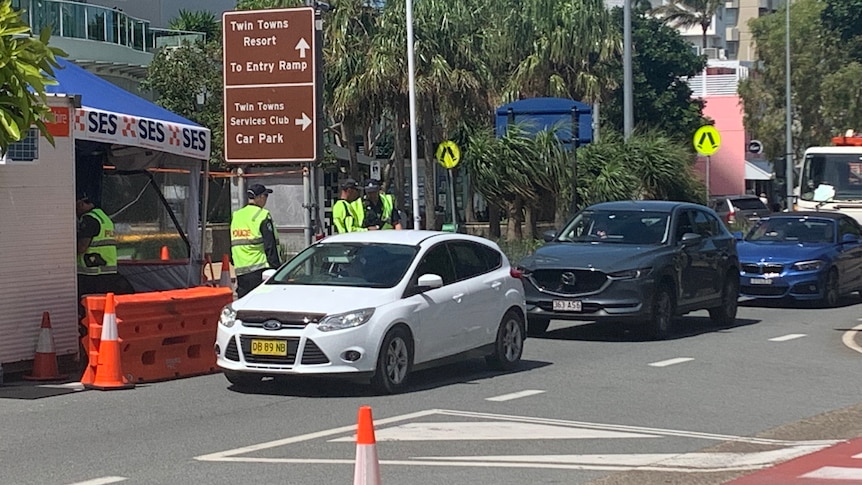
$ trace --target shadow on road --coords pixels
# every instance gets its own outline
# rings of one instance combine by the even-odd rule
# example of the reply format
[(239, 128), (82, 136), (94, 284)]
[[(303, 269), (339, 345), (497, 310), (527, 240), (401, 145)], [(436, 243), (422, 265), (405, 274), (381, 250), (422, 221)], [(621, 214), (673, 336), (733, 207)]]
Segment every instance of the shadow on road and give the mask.
[[(587, 341), (614, 342), (644, 342), (654, 340), (649, 336), (645, 324), (618, 322), (597, 322), (587, 323), (571, 322), (573, 325), (554, 329), (539, 338), (558, 340)], [(666, 340), (673, 340), (691, 337), (708, 333), (728, 331), (740, 327), (756, 324), (761, 320), (737, 318), (732, 325), (717, 326), (706, 316), (685, 316), (674, 319), (672, 334)]]
[[(360, 380), (327, 376), (278, 376), (264, 381), (252, 387), (239, 387), (233, 384), (228, 387), (231, 391), (246, 394), (271, 395), (295, 397), (326, 398), (347, 398), (379, 396), (368, 383), (368, 379)], [(470, 359), (414, 372), (410, 374), (407, 388), (400, 394), (409, 394), (459, 384), (471, 385), (480, 380), (492, 379), (500, 376), (524, 372), (551, 365), (550, 362), (522, 360), (517, 369), (510, 371), (494, 371), (489, 369), (483, 359)]]

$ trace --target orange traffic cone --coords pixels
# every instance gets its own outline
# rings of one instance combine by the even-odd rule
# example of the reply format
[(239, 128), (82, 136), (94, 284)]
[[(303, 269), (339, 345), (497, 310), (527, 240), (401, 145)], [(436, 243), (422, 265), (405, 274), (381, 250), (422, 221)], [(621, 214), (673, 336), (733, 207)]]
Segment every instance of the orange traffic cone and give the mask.
[(169, 249), (167, 246), (162, 246), (160, 256), (161, 261), (166, 261), (170, 260)]
[(358, 412), (357, 443), (354, 476), (354, 485), (381, 485), (379, 462), (376, 447), (372, 414), (372, 409), (368, 406), (361, 406)]
[(232, 288), (232, 285), (230, 273), (230, 262), (228, 254), (224, 254), (222, 259), (220, 280), (219, 281), (219, 287), (227, 287)]
[(58, 380), (66, 378), (67, 376), (59, 374), (58, 366), (49, 314), (49, 312), (43, 312), (40, 332), (34, 359), (32, 374), (23, 376), (27, 380), (41, 381)]
[(134, 388), (135, 384), (130, 382), (123, 376), (121, 368), (121, 356), (118, 338), (118, 330), (115, 311), (114, 293), (107, 293), (106, 297), (100, 342), (98, 348), (98, 362), (93, 383), (83, 383), (87, 389), (109, 390)]

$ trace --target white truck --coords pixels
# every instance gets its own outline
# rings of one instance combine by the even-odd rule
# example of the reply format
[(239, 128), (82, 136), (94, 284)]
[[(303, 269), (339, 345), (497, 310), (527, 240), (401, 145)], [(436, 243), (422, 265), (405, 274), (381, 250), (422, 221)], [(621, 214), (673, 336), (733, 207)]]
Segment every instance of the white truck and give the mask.
[(815, 146), (807, 149), (799, 168), (798, 184), (795, 191), (796, 199), (792, 209), (796, 211), (835, 211), (845, 213), (862, 223), (862, 134), (849, 129), (843, 136), (833, 137), (831, 146)]

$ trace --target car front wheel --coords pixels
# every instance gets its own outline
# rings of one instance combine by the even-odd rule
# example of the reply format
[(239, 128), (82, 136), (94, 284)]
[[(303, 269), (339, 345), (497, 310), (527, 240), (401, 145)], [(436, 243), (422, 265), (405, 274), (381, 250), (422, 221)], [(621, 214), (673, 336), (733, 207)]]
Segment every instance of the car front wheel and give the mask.
[(711, 319), (714, 325), (721, 326), (732, 325), (735, 321), (738, 308), (739, 279), (736, 274), (730, 273), (725, 278), (722, 291), (721, 305), (708, 310)]
[(377, 392), (388, 394), (393, 394), (402, 391), (411, 369), (413, 356), (412, 341), (408, 332), (403, 327), (395, 327), (388, 332), (384, 338), (378, 356), (376, 368), (372, 381), (372, 385)]
[(502, 370), (512, 370), (517, 366), (522, 356), (524, 339), (523, 324), (523, 320), (519, 314), (513, 311), (509, 311), (504, 316), (498, 328), (496, 339), (494, 346), (494, 352), (485, 358), (487, 362), (492, 369)]
[(837, 306), (840, 299), (839, 277), (837, 269), (832, 268), (827, 277), (826, 284), (824, 290), (824, 296), (822, 302), (823, 306), (830, 308)]
[(674, 315), (674, 298), (670, 288), (666, 285), (662, 285), (657, 289), (654, 298), (650, 326), (650, 333), (652, 338), (656, 340), (661, 340), (666, 338), (670, 335), (671, 327)]

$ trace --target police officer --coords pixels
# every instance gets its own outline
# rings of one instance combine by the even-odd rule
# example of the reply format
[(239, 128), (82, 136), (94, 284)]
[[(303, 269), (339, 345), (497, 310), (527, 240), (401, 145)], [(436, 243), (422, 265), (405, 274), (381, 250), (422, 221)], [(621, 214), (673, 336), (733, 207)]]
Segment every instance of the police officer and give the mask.
[(132, 286), (126, 279), (118, 273), (118, 263), (116, 241), (114, 237), (114, 224), (108, 215), (94, 204), (85, 193), (79, 192), (76, 198), (76, 215), (78, 219), (77, 232), (77, 260), (78, 292), (79, 300), (82, 295), (93, 294), (104, 294), (110, 292), (117, 294), (127, 294), (134, 293)]
[(360, 207), (362, 208), (362, 225), (370, 230), (379, 229), (391, 229), (402, 230), (400, 214), (394, 203), (394, 196), (390, 194), (380, 194), (380, 181), (375, 179), (370, 179), (365, 182), (364, 186), (365, 196), (362, 200)]
[(361, 225), (362, 220), (357, 217), (357, 207), (353, 204), (360, 197), (360, 190), (356, 181), (349, 177), (342, 182), (340, 196), (333, 206), (332, 211), (333, 224), (337, 233), (354, 232), (364, 230)]
[(237, 281), (237, 296), (241, 298), (261, 283), (262, 279), (262, 273), (268, 268), (278, 268), (281, 264), (278, 236), (274, 226), (270, 212), (264, 208), (266, 204), (268, 197), (273, 191), (260, 184), (252, 184), (247, 191), (248, 204), (233, 213), (230, 226), (231, 236), (231, 258), (234, 265)]

